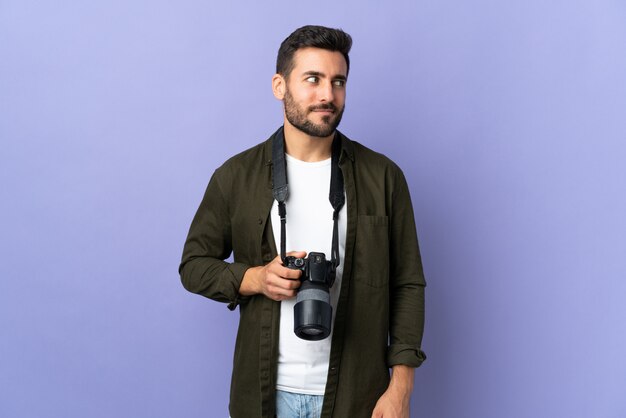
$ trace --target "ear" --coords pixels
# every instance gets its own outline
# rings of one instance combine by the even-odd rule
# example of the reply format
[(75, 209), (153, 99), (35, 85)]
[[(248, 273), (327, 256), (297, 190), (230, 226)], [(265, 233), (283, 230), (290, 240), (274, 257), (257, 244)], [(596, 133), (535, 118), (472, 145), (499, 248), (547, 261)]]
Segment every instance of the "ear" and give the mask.
[(286, 81), (284, 77), (283, 76), (279, 74), (275, 74), (272, 78), (272, 88), (274, 96), (279, 100), (283, 100), (285, 93), (286, 85)]

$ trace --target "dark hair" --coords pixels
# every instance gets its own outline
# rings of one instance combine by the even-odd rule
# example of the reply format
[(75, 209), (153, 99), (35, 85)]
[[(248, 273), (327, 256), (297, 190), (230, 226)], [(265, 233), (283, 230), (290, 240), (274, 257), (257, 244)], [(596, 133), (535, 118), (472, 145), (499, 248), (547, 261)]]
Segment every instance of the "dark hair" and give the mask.
[(340, 29), (329, 28), (321, 26), (307, 25), (297, 29), (282, 42), (278, 52), (276, 67), (276, 72), (287, 78), (295, 66), (293, 58), (296, 51), (303, 48), (312, 47), (339, 52), (344, 56), (347, 66), (347, 72), (349, 71), (350, 63), (348, 54), (352, 45), (352, 39), (350, 35)]

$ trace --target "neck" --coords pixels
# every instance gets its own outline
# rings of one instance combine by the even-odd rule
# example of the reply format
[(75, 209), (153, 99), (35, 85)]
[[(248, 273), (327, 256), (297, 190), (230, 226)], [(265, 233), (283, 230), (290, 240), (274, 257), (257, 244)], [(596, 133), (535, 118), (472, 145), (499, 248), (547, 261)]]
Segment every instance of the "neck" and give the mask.
[(302, 161), (309, 162), (323, 161), (331, 157), (332, 151), (332, 142), (335, 135), (335, 131), (329, 137), (317, 137), (311, 136), (301, 131), (292, 125), (285, 119), (284, 127), (285, 147), (286, 153), (295, 158)]

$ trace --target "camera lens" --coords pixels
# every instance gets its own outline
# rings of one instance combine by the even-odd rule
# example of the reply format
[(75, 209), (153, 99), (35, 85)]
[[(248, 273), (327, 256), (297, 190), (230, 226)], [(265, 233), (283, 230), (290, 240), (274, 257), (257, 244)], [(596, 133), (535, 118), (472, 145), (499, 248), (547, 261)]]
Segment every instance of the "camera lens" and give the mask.
[(294, 331), (297, 336), (302, 339), (311, 341), (315, 341), (327, 338), (330, 334), (331, 329), (332, 311), (328, 286), (316, 285), (306, 280), (302, 285), (298, 293), (294, 310)]
[(304, 260), (302, 258), (299, 258), (295, 259), (294, 263), (296, 267), (302, 267), (304, 264)]

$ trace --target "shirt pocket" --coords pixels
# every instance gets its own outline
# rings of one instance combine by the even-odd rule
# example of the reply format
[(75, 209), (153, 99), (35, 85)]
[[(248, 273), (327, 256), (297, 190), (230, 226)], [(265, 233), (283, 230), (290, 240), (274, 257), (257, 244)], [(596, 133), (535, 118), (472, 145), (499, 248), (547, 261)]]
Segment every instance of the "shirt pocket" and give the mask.
[(387, 216), (371, 215), (357, 215), (357, 222), (354, 255), (354, 268), (353, 279), (357, 282), (366, 284), (369, 286), (379, 288), (387, 285), (389, 281), (389, 224)]

